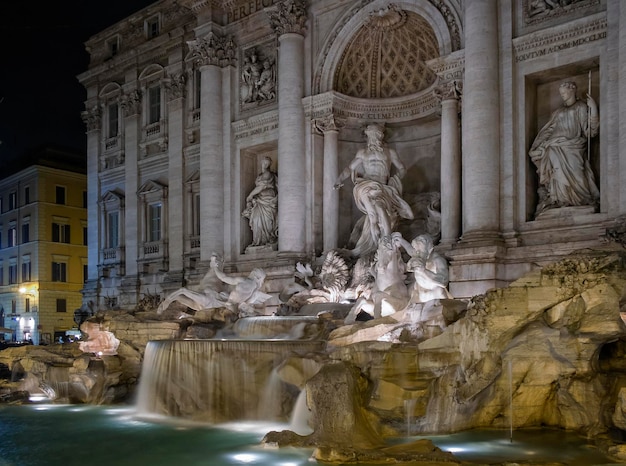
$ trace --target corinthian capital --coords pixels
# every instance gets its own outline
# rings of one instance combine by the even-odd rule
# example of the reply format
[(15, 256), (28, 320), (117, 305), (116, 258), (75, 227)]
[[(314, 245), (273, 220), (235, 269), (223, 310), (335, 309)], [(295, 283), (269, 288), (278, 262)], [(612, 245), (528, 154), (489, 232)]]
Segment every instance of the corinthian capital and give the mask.
[(434, 94), (440, 101), (449, 100), (456, 100), (460, 101), (462, 96), (462, 81), (454, 80), (439, 84), (434, 90)]
[(81, 115), (82, 119), (86, 126), (88, 131), (100, 130), (101, 124), (101, 109), (97, 106), (95, 106), (90, 109), (82, 112)]
[(236, 47), (231, 37), (226, 37), (220, 36), (210, 31), (205, 37), (187, 42), (195, 62), (200, 65), (205, 65), (226, 66), (234, 64), (236, 52)]
[(330, 131), (338, 131), (345, 126), (345, 119), (338, 118), (331, 114), (314, 120), (315, 129), (320, 132), (323, 133)]
[(304, 35), (306, 31), (307, 9), (306, 0), (284, 0), (277, 3), (275, 8), (268, 11), (270, 22), (272, 27), (279, 36), (288, 33), (294, 33)]

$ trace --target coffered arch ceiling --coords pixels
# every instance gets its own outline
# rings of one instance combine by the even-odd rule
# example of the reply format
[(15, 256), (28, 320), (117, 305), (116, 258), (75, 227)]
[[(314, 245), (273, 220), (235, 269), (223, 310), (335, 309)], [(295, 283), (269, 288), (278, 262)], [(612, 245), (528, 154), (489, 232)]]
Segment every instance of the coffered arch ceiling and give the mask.
[(416, 93), (431, 86), (437, 77), (428, 67), (425, 62), (439, 56), (440, 49), (435, 32), (426, 19), (414, 12), (403, 10), (394, 5), (371, 13), (367, 19), (349, 40), (342, 54), (334, 75), (333, 88), (340, 93), (357, 98), (386, 98), (399, 97)]

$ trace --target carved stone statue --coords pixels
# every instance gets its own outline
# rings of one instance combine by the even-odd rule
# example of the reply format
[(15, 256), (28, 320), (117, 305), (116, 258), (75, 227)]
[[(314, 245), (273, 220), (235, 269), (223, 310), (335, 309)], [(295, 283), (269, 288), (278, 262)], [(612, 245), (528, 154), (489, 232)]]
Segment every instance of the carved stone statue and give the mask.
[(411, 257), (407, 263), (407, 271), (414, 273), (414, 283), (410, 301), (412, 303), (423, 303), (435, 299), (447, 299), (452, 298), (447, 289), (449, 281), (448, 264), (446, 259), (434, 250), (434, 244), (431, 236), (427, 234), (423, 234), (416, 237), (410, 244), (405, 239), (400, 239), (402, 246)]
[(276, 94), (275, 88), (276, 86), (276, 80), (275, 67), (267, 58), (263, 63), (263, 69), (259, 77), (257, 84), (258, 91), (257, 96), (258, 100), (271, 100), (275, 98)]
[(377, 250), (380, 237), (391, 235), (400, 217), (413, 220), (413, 214), (410, 207), (402, 198), (402, 188), (401, 179), (407, 170), (394, 149), (383, 146), (384, 128), (378, 124), (369, 124), (365, 131), (367, 138), (367, 147), (359, 150), (352, 161), (340, 174), (334, 186), (335, 190), (341, 188), (344, 180), (350, 176), (354, 184), (353, 194), (356, 205), (365, 215), (356, 228), (362, 228), (352, 254), (357, 257)]
[(277, 242), (278, 230), (277, 219), (278, 202), (277, 193), (277, 175), (270, 168), (273, 159), (268, 157), (264, 157), (261, 163), (261, 171), (255, 181), (255, 187), (248, 195), (246, 199), (246, 207), (242, 213), (242, 216), (249, 219), (249, 223), (253, 236), (253, 240), (250, 246), (256, 247), (261, 246), (274, 246)]
[[(241, 317), (257, 314), (256, 306), (265, 303), (271, 296), (261, 291), (266, 276), (264, 270), (256, 268), (251, 271), (248, 277), (228, 276), (219, 267), (217, 256), (212, 255), (210, 263), (211, 270), (205, 276), (201, 282), (202, 293), (190, 290), (184, 287), (171, 293), (157, 308), (157, 312), (160, 313), (167, 309), (172, 302), (178, 302), (197, 311), (214, 308), (226, 308)], [(211, 281), (211, 273), (215, 274), (223, 283), (234, 286), (230, 293), (217, 291), (209, 285)]]
[(258, 83), (261, 73), (261, 65), (258, 61), (258, 54), (254, 50), (249, 56), (244, 58), (244, 63), (242, 66), (242, 90), (243, 102), (250, 103), (257, 100), (257, 89)]
[(88, 321), (84, 321), (80, 326), (81, 331), (87, 335), (87, 340), (79, 342), (79, 349), (84, 352), (89, 353), (95, 353), (101, 356), (116, 355), (120, 342), (113, 333), (107, 330), (103, 329), (100, 323)]
[(559, 91), (564, 104), (554, 112), (550, 119), (539, 132), (534, 141), (529, 152), (531, 159), (536, 166), (539, 179), (539, 200), (535, 216), (548, 209), (569, 206), (580, 206), (591, 205), (597, 207), (599, 200), (599, 193), (587, 156), (587, 138), (598, 135), (599, 122), (597, 105), (593, 98), (587, 93), (586, 103), (576, 98), (576, 84), (572, 82), (565, 82), (560, 85)]
[(372, 268), (372, 274), (374, 278), (374, 284), (368, 296), (362, 295), (357, 301), (346, 318), (344, 323), (353, 323), (360, 311), (366, 312), (375, 318), (379, 318), (400, 311), (405, 308), (409, 301), (409, 294), (405, 282), (405, 273), (406, 269), (400, 249), (405, 242), (399, 232), (395, 232), (390, 235), (381, 237), (379, 243), (376, 254), (376, 260)]

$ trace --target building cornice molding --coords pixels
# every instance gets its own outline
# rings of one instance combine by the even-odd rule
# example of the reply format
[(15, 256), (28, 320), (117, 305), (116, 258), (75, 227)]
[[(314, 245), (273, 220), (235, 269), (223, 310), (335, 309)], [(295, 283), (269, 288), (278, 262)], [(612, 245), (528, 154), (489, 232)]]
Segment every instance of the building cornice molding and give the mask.
[(251, 138), (257, 138), (259, 134), (270, 133), (278, 130), (278, 110), (273, 110), (259, 115), (251, 116), (244, 119), (233, 122), (232, 127), (235, 141), (241, 142)]
[(518, 63), (542, 57), (581, 45), (605, 39), (607, 37), (608, 23), (605, 12), (590, 16), (545, 30), (532, 33), (513, 39), (514, 59)]
[(433, 85), (424, 91), (414, 95), (382, 100), (362, 99), (354, 98), (332, 91), (303, 99), (303, 103), (307, 117), (316, 120), (320, 120), (331, 115), (345, 122), (345, 126), (360, 127), (364, 122), (373, 121), (383, 121), (389, 123), (400, 123), (428, 117), (437, 114), (439, 107), (439, 102), (433, 91)]

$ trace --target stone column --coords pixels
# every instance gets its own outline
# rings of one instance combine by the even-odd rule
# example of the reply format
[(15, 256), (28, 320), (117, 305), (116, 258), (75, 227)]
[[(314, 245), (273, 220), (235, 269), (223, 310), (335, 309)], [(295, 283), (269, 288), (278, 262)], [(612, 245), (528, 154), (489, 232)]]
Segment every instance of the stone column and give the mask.
[(82, 113), (82, 117), (87, 129), (87, 181), (88, 191), (87, 195), (88, 219), (88, 280), (97, 280), (98, 276), (99, 253), (101, 246), (100, 240), (101, 236), (97, 226), (101, 223), (99, 217), (99, 198), (100, 194), (99, 171), (99, 146), (101, 131), (101, 111), (97, 105)]
[(208, 261), (212, 253), (224, 254), (224, 191), (225, 187), (224, 172), (224, 149), (223, 142), (224, 132), (222, 116), (223, 103), (222, 92), (222, 67), (231, 64), (234, 60), (234, 44), (231, 40), (209, 32), (205, 37), (188, 42), (195, 61), (200, 65), (202, 94), (201, 95), (200, 142), (200, 199), (201, 229), (200, 233), (201, 253), (200, 261)]
[(168, 191), (168, 247), (169, 273), (183, 270), (183, 257), (185, 240), (184, 215), (184, 198), (185, 194), (184, 187), (184, 166), (183, 151), (184, 129), (184, 102), (186, 79), (185, 74), (177, 73), (170, 77), (165, 83), (169, 102), (168, 107), (169, 111), (168, 118), (168, 145), (169, 149), (168, 170), (168, 178), (169, 182)]
[(474, 240), (496, 240), (499, 235), (500, 218), (499, 201), (499, 175), (500, 165), (499, 130), (498, 37), (497, 0), (472, 0), (465, 2), (465, 71), (463, 95), (464, 116), (462, 121), (463, 173), (463, 240), (470, 242)]
[(127, 276), (136, 276), (138, 272), (137, 261), (140, 241), (138, 228), (140, 215), (137, 196), (138, 186), (138, 154), (141, 126), (140, 118), (141, 108), (141, 94), (139, 90), (132, 90), (123, 96), (121, 103), (125, 119), (124, 131), (125, 163), (125, 203), (124, 226), (124, 235), (123, 239), (125, 271)]
[(338, 247), (338, 227), (339, 195), (338, 191), (333, 188), (338, 176), (338, 136), (341, 123), (332, 114), (316, 121), (316, 128), (323, 133), (324, 138), (323, 167), (323, 248), (325, 252)]
[(440, 190), (441, 198), (441, 243), (450, 245), (458, 240), (461, 230), (461, 153), (459, 119), (460, 86), (454, 81), (441, 85), (436, 94), (441, 98), (441, 186)]
[(279, 114), (278, 167), (278, 252), (293, 253), (305, 253), (306, 241), (305, 227), (306, 218), (305, 116), (302, 101), (304, 93), (304, 38), (307, 15), (305, 2), (301, 0), (289, 0), (277, 4), (276, 9), (269, 13), (271, 23), (279, 38), (278, 77), (278, 110)]

